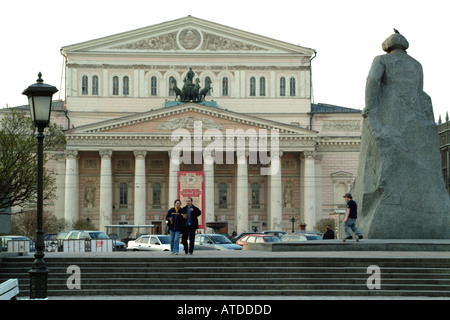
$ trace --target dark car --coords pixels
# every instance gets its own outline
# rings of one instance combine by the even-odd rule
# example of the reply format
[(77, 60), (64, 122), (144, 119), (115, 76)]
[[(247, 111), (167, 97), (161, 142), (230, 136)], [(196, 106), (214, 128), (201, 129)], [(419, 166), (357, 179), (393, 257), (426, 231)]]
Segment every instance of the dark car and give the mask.
[(47, 234), (44, 235), (44, 240), (56, 240), (57, 233), (49, 233)]

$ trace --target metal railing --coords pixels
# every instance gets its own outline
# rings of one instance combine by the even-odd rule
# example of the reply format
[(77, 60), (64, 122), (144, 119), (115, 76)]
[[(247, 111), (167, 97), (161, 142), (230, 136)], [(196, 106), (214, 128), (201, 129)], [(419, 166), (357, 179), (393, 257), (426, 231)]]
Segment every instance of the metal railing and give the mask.
[[(66, 240), (44, 240), (44, 251), (47, 252), (102, 252), (125, 251), (127, 246), (124, 246), (115, 239), (70, 239)], [(0, 252), (35, 252), (35, 245), (33, 241), (29, 240), (10, 240), (0, 239)]]

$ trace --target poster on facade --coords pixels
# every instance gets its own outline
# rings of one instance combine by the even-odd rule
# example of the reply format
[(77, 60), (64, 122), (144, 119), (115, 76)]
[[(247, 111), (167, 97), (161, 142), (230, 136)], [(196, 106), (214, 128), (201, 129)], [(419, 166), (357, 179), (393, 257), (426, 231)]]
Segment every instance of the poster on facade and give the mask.
[(190, 196), (193, 200), (193, 205), (199, 208), (202, 213), (198, 220), (199, 227), (198, 231), (204, 233), (205, 226), (204, 223), (204, 215), (205, 217), (204, 208), (204, 171), (179, 171), (178, 180), (178, 197), (182, 203), (183, 208), (186, 204), (186, 198)]

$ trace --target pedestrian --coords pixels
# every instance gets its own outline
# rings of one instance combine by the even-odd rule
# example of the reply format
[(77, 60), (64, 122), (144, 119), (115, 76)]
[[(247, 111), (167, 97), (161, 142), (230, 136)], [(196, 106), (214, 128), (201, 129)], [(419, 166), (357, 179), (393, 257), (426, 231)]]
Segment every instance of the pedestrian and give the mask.
[(356, 236), (357, 235), (359, 239), (363, 239), (363, 236), (359, 229), (356, 227), (357, 211), (357, 204), (353, 199), (351, 193), (346, 193), (348, 194), (343, 195), (347, 202), (347, 210), (345, 218), (343, 227), (346, 234), (346, 239), (352, 239), (352, 235), (350, 232), (350, 228)]
[[(186, 200), (186, 206), (182, 209), (184, 221), (182, 236), (182, 242), (186, 254), (193, 254), (196, 229), (198, 229), (198, 218), (201, 214), (201, 210), (197, 207), (192, 204), (193, 200), (190, 196)], [(189, 248), (187, 240), (189, 237)]]
[(326, 226), (326, 230), (323, 234), (323, 240), (331, 239), (335, 239), (335, 235), (333, 231), (329, 225)]
[(166, 216), (166, 220), (168, 224), (169, 228), (170, 236), (170, 249), (173, 254), (178, 255), (179, 251), (179, 245), (180, 233), (183, 226), (184, 220), (182, 216), (181, 201), (178, 199), (174, 201), (174, 207), (169, 210)]

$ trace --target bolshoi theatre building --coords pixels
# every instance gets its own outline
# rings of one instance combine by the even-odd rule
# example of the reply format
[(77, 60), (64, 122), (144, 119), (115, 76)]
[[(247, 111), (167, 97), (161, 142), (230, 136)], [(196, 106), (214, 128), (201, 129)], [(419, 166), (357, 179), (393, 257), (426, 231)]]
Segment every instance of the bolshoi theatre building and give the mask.
[[(52, 165), (56, 174), (57, 200), (51, 209), (56, 216), (68, 220), (89, 219), (103, 232), (106, 225), (155, 225), (154, 233), (164, 233), (166, 212), (179, 197), (185, 205), (185, 197), (192, 197), (195, 205), (202, 209), (201, 232), (213, 231), (205, 226), (209, 222), (223, 222), (222, 233), (271, 230), (290, 230), (293, 224), (306, 224), (306, 230), (312, 230), (317, 222), (345, 204), (342, 195), (348, 192), (357, 172), (362, 120), (360, 110), (312, 102), (311, 61), (315, 56), (315, 50), (189, 16), (180, 19), (63, 47), (61, 52), (65, 58), (65, 105), (52, 113), (52, 117), (66, 129), (67, 149)], [(187, 83), (196, 84), (204, 98), (182, 100), (179, 94)]]

